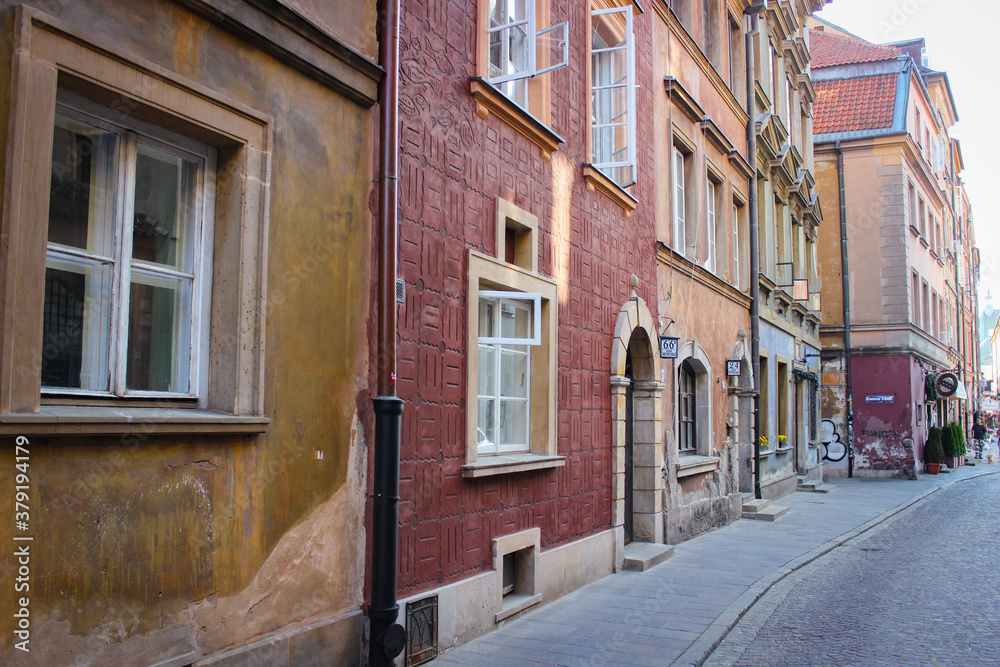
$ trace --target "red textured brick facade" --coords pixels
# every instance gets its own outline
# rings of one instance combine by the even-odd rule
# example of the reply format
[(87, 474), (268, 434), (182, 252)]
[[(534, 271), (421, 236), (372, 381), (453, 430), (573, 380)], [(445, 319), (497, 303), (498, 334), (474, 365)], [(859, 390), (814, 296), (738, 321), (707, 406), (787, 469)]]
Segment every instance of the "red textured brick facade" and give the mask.
[[(600, 192), (588, 193), (582, 173), (589, 129), (589, 88), (585, 76), (590, 21), (587, 4), (561, 3), (552, 10), (551, 22), (570, 21), (570, 66), (545, 75), (551, 82), (551, 129), (565, 141), (547, 162), (537, 146), (492, 114), (485, 120), (476, 114), (469, 79), (476, 76), (477, 4), (472, 0), (457, 0), (432, 4), (403, 0), (402, 41), (399, 274), (406, 282), (406, 302), (399, 308), (398, 395), (406, 401), (402, 436), (399, 579), (401, 597), (492, 569), (492, 538), (539, 526), (543, 551), (610, 528), (612, 501), (610, 347), (618, 313), (630, 295), (630, 275), (639, 275), (639, 295), (655, 309), (655, 232), (652, 208), (641, 203), (652, 198), (652, 126), (641, 119), (652, 116), (652, 94), (648, 87), (638, 89), (638, 182), (631, 191), (641, 204), (628, 219), (617, 204)], [(538, 216), (538, 273), (559, 281), (557, 365), (558, 454), (567, 458), (560, 468), (471, 479), (462, 478), (466, 440), (467, 380), (467, 337), (468, 249), (496, 256), (495, 206), (499, 196)], [(648, 71), (651, 47), (647, 22), (635, 21), (637, 72)]]

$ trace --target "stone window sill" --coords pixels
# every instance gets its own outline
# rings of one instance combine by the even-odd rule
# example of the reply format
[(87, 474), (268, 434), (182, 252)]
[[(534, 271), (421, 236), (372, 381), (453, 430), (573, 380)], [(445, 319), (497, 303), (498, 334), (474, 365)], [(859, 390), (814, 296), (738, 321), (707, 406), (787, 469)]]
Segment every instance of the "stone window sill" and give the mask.
[(271, 419), (261, 416), (238, 416), (208, 410), (177, 408), (103, 407), (48, 405), (41, 407), (38, 413), (16, 413), (0, 415), (0, 435), (114, 435), (138, 433), (161, 434), (243, 433), (249, 434), (266, 432)]
[(462, 476), (468, 478), (475, 478), (496, 475), (561, 467), (565, 464), (565, 457), (525, 453), (527, 454), (513, 454), (482, 456), (475, 461), (462, 466)]
[(687, 455), (681, 454), (676, 465), (677, 477), (680, 478), (715, 471), (718, 467), (721, 459), (717, 457), (694, 455)]
[(791, 451), (794, 447), (790, 445), (786, 446), (777, 448), (777, 453), (785, 453)]
[(763, 458), (770, 456), (776, 453), (776, 450), (772, 449), (762, 449), (759, 453), (760, 457)]
[(588, 192), (599, 191), (605, 195), (622, 208), (626, 218), (630, 218), (631, 214), (637, 207), (637, 200), (617, 184), (596, 168), (587, 163), (583, 167), (583, 175), (587, 183)]
[(539, 594), (530, 595), (520, 594), (510, 594), (503, 599), (504, 606), (503, 610), (497, 613), (495, 617), (497, 623), (540, 602), (543, 597)]
[(476, 114), (485, 119), (492, 113), (542, 149), (542, 157), (548, 162), (551, 158), (551, 153), (559, 149), (564, 140), (531, 114), (517, 105), (491, 84), (480, 77), (473, 77), (470, 82), (470, 91), (476, 103)]

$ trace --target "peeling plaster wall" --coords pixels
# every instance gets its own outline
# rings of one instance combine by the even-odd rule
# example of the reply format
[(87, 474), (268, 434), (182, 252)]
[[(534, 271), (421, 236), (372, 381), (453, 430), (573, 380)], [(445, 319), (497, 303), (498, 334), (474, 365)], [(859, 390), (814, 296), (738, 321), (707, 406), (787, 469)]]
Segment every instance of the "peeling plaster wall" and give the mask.
[[(852, 374), (854, 414), (855, 472), (860, 475), (911, 477), (915, 475), (916, 465), (915, 447), (903, 441), (914, 437), (915, 418), (913, 412), (914, 381), (919, 378), (919, 368), (910, 356), (904, 355), (852, 357)], [(876, 397), (892, 397), (892, 402), (871, 402)]]
[[(369, 291), (371, 232), (368, 204), (373, 149), (371, 112), (280, 64), (270, 56), (169, 2), (123, 3), (81, 0), (36, 3), (59, 19), (106, 43), (254, 108), (273, 119), (264, 408), (272, 423), (263, 435), (150, 435), (140, 428), (123, 437), (35, 437), (31, 439), (32, 518), (31, 661), (11, 649), (11, 633), (2, 634), (0, 664), (138, 666), (192, 651), (201, 657), (260, 638), (356, 612), (363, 604), (366, 473)], [(374, 1), (335, 14), (350, 35), (373, 30)], [(323, 647), (322, 656), (351, 662), (360, 654), (360, 638), (356, 632)], [(11, 525), (0, 530), (4, 546), (0, 586), (11, 591)], [(11, 467), (0, 469), (0, 491), (13, 498)], [(357, 43), (366, 56), (375, 59), (373, 36)], [(0, 614), (11, 617), (11, 595), (0, 596)], [(9, 25), (12, 3), (2, 2), (0, 16)], [(7, 74), (9, 53), (1, 60)]]

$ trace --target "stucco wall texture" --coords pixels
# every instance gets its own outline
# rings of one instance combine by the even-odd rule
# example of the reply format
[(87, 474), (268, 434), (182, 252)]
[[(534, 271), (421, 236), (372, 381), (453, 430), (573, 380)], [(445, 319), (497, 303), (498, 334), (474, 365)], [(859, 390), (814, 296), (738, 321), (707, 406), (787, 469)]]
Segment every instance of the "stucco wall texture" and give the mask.
[[(94, 38), (262, 112), (273, 120), (264, 403), (270, 429), (258, 436), (167, 436), (137, 432), (121, 437), (36, 437), (31, 439), (32, 574), (31, 591), (32, 637), (30, 663), (14, 653), (9, 631), (2, 634), (0, 664), (71, 664), (129, 665), (150, 663), (194, 649), (201, 656), (275, 632), (360, 609), (363, 600), (366, 467), (370, 240), (371, 113), (168, 1), (125, 3), (80, 0), (34, 4)], [(314, 3), (313, 12), (352, 36), (374, 29), (374, 1), (345, 13)], [(11, 523), (0, 528), (3, 546), (0, 586), (12, 591)], [(0, 468), (0, 493), (13, 498), (12, 466)], [(11, 618), (11, 595), (0, 596), (0, 615)], [(9, 27), (14, 3), (2, 2), (0, 16)], [(373, 38), (356, 45), (375, 60)], [(8, 79), (9, 55), (2, 62)]]
[[(542, 552), (611, 527), (612, 461), (611, 457), (610, 348), (618, 312), (629, 297), (631, 274), (639, 276), (638, 296), (655, 305), (654, 222), (650, 208), (640, 206), (629, 219), (605, 194), (587, 192), (580, 165), (586, 162), (589, 88), (583, 76), (590, 22), (584, 5), (552, 2), (551, 23), (569, 20), (570, 66), (544, 75), (551, 84), (550, 128), (566, 141), (546, 162), (536, 146), (495, 116), (478, 117), (469, 91), (469, 78), (477, 75), (473, 0), (429, 4), (405, 0), (401, 33), (401, 109), (400, 276), (407, 282), (407, 299), (399, 314), (399, 394), (404, 400), (401, 476), (399, 585), (401, 598), (492, 569), (492, 538), (540, 526)], [(558, 281), (558, 455), (567, 457), (563, 468), (466, 480), (460, 475), (466, 452), (466, 409), (471, 409), (466, 378), (467, 328), (468, 248), (496, 257), (496, 200), (499, 196), (538, 217), (538, 273)], [(632, 194), (640, 201), (651, 201), (653, 189), (650, 127), (638, 123), (638, 182)], [(638, 71), (650, 69), (648, 22), (636, 22)], [(638, 118), (651, 114), (652, 92), (641, 87), (637, 92)]]

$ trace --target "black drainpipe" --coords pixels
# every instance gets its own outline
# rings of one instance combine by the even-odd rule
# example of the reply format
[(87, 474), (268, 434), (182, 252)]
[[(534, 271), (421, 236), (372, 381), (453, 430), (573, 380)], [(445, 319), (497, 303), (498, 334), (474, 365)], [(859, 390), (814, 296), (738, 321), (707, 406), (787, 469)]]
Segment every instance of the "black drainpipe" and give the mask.
[(373, 464), (373, 481), (371, 597), (368, 609), (370, 624), (369, 663), (372, 667), (390, 667), (405, 646), (405, 629), (396, 622), (399, 610), (397, 598), (399, 470), (401, 419), (404, 402), (395, 395), (396, 373), (396, 318), (395, 285), (397, 272), (398, 218), (398, 143), (399, 20), (400, 0), (378, 0), (380, 63), (385, 73), (378, 92), (380, 141), (378, 191), (379, 201), (378, 217), (377, 356), (377, 396), (373, 400), (375, 420)]
[(746, 85), (746, 110), (749, 118), (746, 132), (747, 148), (747, 160), (751, 167), (752, 174), (748, 186), (749, 243), (750, 319), (751, 356), (754, 382), (753, 413), (754, 493), (755, 499), (762, 499), (759, 440), (760, 436), (760, 356), (759, 311), (758, 202), (757, 151), (756, 123), (754, 41), (759, 30), (759, 13), (765, 9), (765, 0), (756, 0), (744, 12), (750, 16), (750, 30), (745, 37)]
[(844, 163), (843, 153), (839, 140), (834, 145), (837, 153), (841, 249), (843, 297), (844, 341), (844, 355), (846, 366), (845, 380), (846, 384), (848, 472), (848, 478), (853, 477), (854, 458), (853, 435), (853, 403), (851, 358), (852, 360), (851, 332), (850, 286), (848, 264), (847, 214), (845, 192)]

